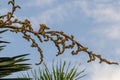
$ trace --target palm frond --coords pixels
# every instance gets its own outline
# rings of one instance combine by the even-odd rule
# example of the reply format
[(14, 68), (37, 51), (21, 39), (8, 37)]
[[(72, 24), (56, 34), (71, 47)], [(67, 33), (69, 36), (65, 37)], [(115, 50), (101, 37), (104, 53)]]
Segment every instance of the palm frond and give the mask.
[(10, 78), (6, 78), (4, 79), (0, 79), (1, 80), (33, 80), (30, 78), (14, 78), (8, 79)]
[(5, 32), (8, 31), (7, 28), (6, 30), (2, 30), (1, 29), (0, 34)]
[[(30, 59), (27, 59), (23, 58), (28, 55), (30, 54), (22, 54), (24, 55), (19, 55), (12, 57), (0, 57), (0, 80), (33, 80), (30, 78), (3, 78), (5, 77), (12, 74), (16, 72), (23, 71), (30, 69), (31, 69), (30, 66), (30, 64), (22, 63), (29, 60)], [(0, 51), (4, 49), (4, 47), (6, 47), (5, 43), (6, 44), (7, 43), (9, 43), (9, 42), (2, 40), (0, 40)], [(0, 33), (1, 34), (7, 31), (8, 30), (1, 30)], [(1, 36), (0, 39), (2, 38)]]
[(25, 56), (29, 54), (23, 54), (25, 55), (20, 55), (16, 57), (17, 56), (13, 57), (0, 57), (0, 78), (10, 75), (15, 72), (22, 71), (30, 69), (30, 65), (29, 67), (30, 64), (27, 64), (23, 63), (25, 64), (21, 63), (17, 63), (19, 62), (23, 62), (28, 60), (30, 59), (24, 59)]
[(52, 72), (44, 62), (43, 65), (42, 70), (40, 67), (39, 70), (32, 70), (31, 73), (29, 72), (26, 74), (22, 74), (23, 79), (24, 78), (28, 78), (31, 77), (35, 80), (78, 80), (84, 76), (85, 76), (84, 72), (86, 71), (84, 70), (80, 71), (77, 69), (81, 66), (76, 66), (78, 67), (75, 66), (71, 67), (70, 64), (72, 63), (67, 64), (66, 61), (62, 62), (61, 60), (59, 65), (58, 62), (55, 67), (53, 62), (52, 67)]
[[(9, 42), (1, 40), (0, 39), (0, 44), (3, 44), (1, 45), (0, 46), (0, 51), (3, 50), (6, 45), (2, 45), (5, 43), (9, 43)], [(0, 34), (4, 33), (5, 32), (9, 30), (0, 30)], [(2, 38), (1, 36), (0, 38)]]

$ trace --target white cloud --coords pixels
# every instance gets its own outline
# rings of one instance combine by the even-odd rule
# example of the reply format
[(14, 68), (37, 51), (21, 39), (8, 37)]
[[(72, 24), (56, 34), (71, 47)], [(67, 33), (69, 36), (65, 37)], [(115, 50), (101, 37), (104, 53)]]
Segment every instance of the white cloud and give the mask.
[(95, 65), (91, 66), (92, 70), (91, 68), (92, 75), (91, 73), (91, 80), (119, 80), (120, 78), (120, 70), (119, 66), (116, 66), (104, 64), (105, 65), (93, 64)]
[(67, 18), (71, 17), (75, 15), (74, 13), (77, 11), (79, 4), (80, 1), (69, 1), (71, 2), (66, 2), (58, 5), (49, 9), (48, 9), (40, 14), (36, 16), (31, 17), (31, 19), (32, 21), (37, 23), (38, 21), (42, 23), (49, 23), (50, 21), (50, 23), (62, 21)]
[[(120, 4), (118, 3), (114, 3), (117, 5), (113, 5), (115, 4), (111, 2), (111, 3), (108, 2), (102, 3), (96, 0), (92, 1), (91, 3), (87, 1), (84, 1), (85, 6), (84, 4), (82, 7), (82, 8), (83, 11), (86, 15), (94, 20), (95, 24), (98, 24), (99, 26), (95, 26), (95, 27), (99, 27), (99, 28), (95, 28), (95, 29), (97, 32), (98, 33), (102, 36), (107, 36), (107, 38), (114, 40), (120, 40), (120, 23), (119, 25), (120, 17), (120, 10), (119, 6), (116, 6)], [(120, 70), (119, 66), (113, 66), (105, 64), (106, 65), (102, 64), (94, 64), (94, 65), (89, 67), (91, 75), (89, 76), (91, 76), (90, 80), (119, 80), (120, 78)], [(119, 54), (120, 53), (120, 49), (116, 49), (115, 53)], [(100, 28), (100, 26), (101, 25), (102, 28)], [(96, 1), (98, 2), (95, 2)]]
[(119, 55), (120, 55), (120, 48), (117, 48), (115, 51), (116, 54)]
[[(119, 8), (120, 10), (119, 6), (114, 6), (112, 2), (111, 1), (109, 2), (107, 1), (106, 3), (102, 3), (99, 1), (95, 2), (97, 1), (92, 1), (91, 3), (88, 1), (84, 1), (85, 6), (84, 4), (82, 7), (82, 8), (85, 14), (90, 17), (94, 19), (96, 20), (94, 21), (103, 22), (109, 22), (109, 23), (113, 22), (111, 23), (118, 22), (120, 21), (120, 14), (119, 16), (120, 13)], [(116, 5), (118, 5), (117, 3)]]
[(120, 26), (119, 28), (120, 24), (119, 26), (114, 26), (104, 29), (103, 32), (108, 38), (115, 40), (120, 40)]
[(2, 15), (6, 14), (9, 10), (7, 8), (3, 8), (1, 9), (0, 10), (0, 15)]
[[(101, 27), (104, 26), (104, 28), (100, 28), (99, 27), (99, 31), (98, 28), (94, 29), (99, 32), (96, 33), (98, 33), (102, 36), (108, 37), (110, 39), (116, 40), (120, 40), (120, 29), (119, 25), (120, 27), (119, 21), (120, 23), (120, 9), (118, 5), (120, 4), (120, 1), (118, 1), (114, 2), (113, 0), (109, 1), (108, 0), (106, 1), (97, 1), (95, 0), (91, 2), (87, 1), (84, 1), (84, 5), (81, 6), (83, 11), (86, 15), (94, 20), (95, 24), (97, 24), (100, 26), (101, 24)], [(98, 27), (97, 25), (96, 28), (97, 27)]]
[[(111, 23), (115, 22), (119, 22), (120, 20), (120, 14), (119, 16), (120, 12), (109, 7), (107, 8), (103, 8), (100, 7), (96, 8), (96, 10), (93, 10), (90, 14), (91, 16), (92, 14), (93, 18), (96, 18), (94, 19), (100, 22), (108, 22), (110, 23), (113, 22)], [(94, 15), (95, 16), (93, 16), (93, 15)]]
[[(60, 19), (61, 20), (65, 19), (65, 16), (70, 16), (70, 14), (68, 14), (76, 10), (78, 11), (82, 11), (88, 16), (93, 18), (95, 20), (93, 21), (102, 22), (107, 22), (111, 23), (118, 22), (120, 21), (120, 15), (119, 15), (120, 13), (119, 6), (116, 6), (112, 5), (113, 3), (113, 1), (112, 0), (110, 1), (100, 1), (92, 0), (90, 3), (88, 0), (84, 1), (86, 0), (74, 0), (76, 1), (71, 1), (60, 4), (57, 5), (59, 6), (55, 6), (52, 8), (47, 10), (40, 15), (36, 16), (42, 19), (44, 23), (45, 22), (48, 20), (51, 20), (52, 18), (52, 21), (56, 16), (56, 19)], [(27, 5), (32, 6), (36, 6), (45, 7), (49, 5), (53, 5), (56, 1), (57, 0), (35, 0), (33, 5), (33, 2), (28, 3)], [(118, 4), (116, 3), (114, 4), (118, 5), (120, 3), (118, 1)], [(54, 15), (54, 18), (53, 17)]]
[(32, 1), (26, 4), (27, 7), (31, 7), (35, 6), (44, 7), (52, 4), (57, 0), (35, 0), (33, 1)]
[[(117, 6), (119, 3), (118, 4), (116, 3), (112, 4), (112, 0), (110, 1), (100, 1), (92, 0), (92, 2), (90, 2), (86, 0), (87, 1), (83, 0), (85, 1), (75, 0), (77, 1), (71, 1), (59, 4), (57, 6), (50, 8), (49, 8), (45, 11), (44, 11), (37, 15), (30, 18), (32, 20), (33, 24), (46, 23), (46, 24), (49, 23), (55, 23), (63, 21), (67, 19), (69, 19), (69, 17), (71, 17), (75, 15), (75, 12), (78, 12), (83, 11), (86, 15), (87, 16), (91, 18), (93, 18), (95, 23), (98, 22), (96, 23), (104, 24), (105, 28), (98, 30), (97, 30), (98, 32), (96, 33), (99, 33), (103, 35), (103, 36), (107, 36), (110, 39), (118, 40), (120, 39), (119, 35), (120, 37), (120, 27), (119, 29), (120, 24), (119, 23), (120, 19), (120, 15), (119, 15), (120, 13), (119, 6)], [(46, 4), (46, 5), (48, 4), (52, 4), (50, 5), (54, 4), (55, 0), (36, 0), (34, 5), (39, 5), (39, 6), (41, 5), (42, 6)], [(114, 5), (116, 4), (116, 6)]]
[(35, 19), (39, 21), (40, 22), (44, 23), (51, 22), (57, 20), (55, 21), (62, 20), (63, 20), (65, 15), (66, 15), (66, 14), (62, 8), (62, 6), (59, 6), (59, 7), (52, 9), (46, 11), (42, 13), (43, 14), (30, 18), (34, 20)]
[(104, 3), (108, 4), (111, 3), (109, 4), (113, 3), (111, 4), (116, 4), (120, 3), (120, 1), (119, 0), (113, 1), (115, 0), (91, 0), (97, 3)]

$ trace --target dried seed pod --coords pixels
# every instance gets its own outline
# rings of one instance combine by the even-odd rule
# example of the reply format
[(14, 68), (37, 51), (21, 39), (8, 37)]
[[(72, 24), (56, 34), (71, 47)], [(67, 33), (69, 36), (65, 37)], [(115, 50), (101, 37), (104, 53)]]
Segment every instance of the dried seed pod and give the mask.
[[(40, 62), (37, 64), (40, 64), (43, 60), (44, 54), (43, 56), (42, 50), (36, 41), (35, 36), (36, 37), (38, 38), (39, 42), (44, 42), (51, 41), (55, 44), (55, 48), (56, 47), (58, 51), (56, 55), (57, 56), (63, 53), (67, 49), (71, 49), (75, 47), (78, 50), (74, 50), (74, 48), (71, 52), (72, 55), (76, 55), (77, 54), (81, 51), (85, 52), (89, 55), (89, 59), (88, 62), (94, 61), (96, 57), (97, 58), (100, 60), (100, 63), (104, 62), (108, 64), (119, 64), (116, 62), (112, 62), (101, 57), (101, 55), (94, 54), (93, 52), (88, 50), (88, 48), (83, 46), (78, 42), (75, 39), (74, 41), (74, 37), (73, 35), (69, 36), (67, 34), (63, 34), (65, 33), (61, 31), (50, 31), (49, 29), (51, 29), (44, 24), (40, 24), (40, 27), (38, 31), (37, 32), (33, 30), (32, 25), (31, 25), (29, 20), (27, 19), (23, 20), (25, 21), (18, 20), (16, 17), (14, 20), (14, 13), (18, 7), (19, 9), (20, 7), (19, 5), (15, 5), (15, 4), (14, 0), (11, 0), (7, 3), (12, 5), (12, 11), (7, 13), (7, 14), (0, 16), (0, 28), (6, 28), (10, 29), (10, 31), (14, 32), (18, 33), (16, 32), (21, 32), (23, 34), (23, 38), (24, 38), (29, 41), (30, 41), (31, 39), (32, 43), (31, 47), (33, 47), (37, 48), (39, 53), (40, 53)], [(71, 44), (67, 44), (67, 41), (71, 41)], [(35, 37), (32, 36), (33, 34)], [(47, 31), (48, 29), (49, 31)]]
[(23, 39), (24, 38), (28, 41), (30, 41), (30, 35), (23, 35)]
[(38, 47), (37, 43), (33, 42), (31, 46), (32, 47)]

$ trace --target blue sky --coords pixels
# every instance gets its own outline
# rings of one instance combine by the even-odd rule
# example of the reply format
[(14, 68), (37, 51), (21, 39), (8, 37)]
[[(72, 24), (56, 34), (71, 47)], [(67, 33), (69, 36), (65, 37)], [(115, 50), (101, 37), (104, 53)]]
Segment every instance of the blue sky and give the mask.
[[(22, 8), (15, 13), (15, 16), (22, 20), (26, 19), (26, 18), (30, 20), (33, 25), (33, 27), (35, 30), (39, 29), (39, 24), (44, 23), (48, 26), (53, 30), (57, 30), (62, 31), (69, 35), (74, 35), (76, 40), (85, 46), (86, 46), (91, 50), (102, 55), (103, 57), (113, 61), (115, 61), (119, 62), (120, 60), (120, 31), (120, 22), (119, 24), (120, 18), (120, 2), (119, 0), (113, 1), (115, 0), (23, 0), (16, 0), (16, 3), (20, 5)], [(58, 60), (62, 59), (67, 61), (71, 61), (73, 64), (82, 63), (81, 67), (86, 69), (87, 76), (86, 76), (80, 80), (116, 80), (120, 79), (120, 68), (119, 66), (103, 64), (99, 64), (97, 59), (96, 61), (91, 63), (87, 63), (88, 56), (87, 55), (83, 53), (79, 54), (76, 56), (71, 56), (70, 51), (68, 50), (62, 55), (56, 58), (55, 56), (56, 52), (56, 49), (52, 43), (45, 43), (41, 44), (40, 42), (41, 48), (42, 48), (45, 55), (44, 61), (49, 65), (51, 64), (53, 59)], [(30, 48), (30, 43), (29, 43), (23, 39), (21, 34), (17, 34), (8, 32), (4, 34), (3, 35), (5, 40), (7, 40), (11, 42), (5, 49), (5, 50), (1, 52), (1, 56), (9, 56), (26, 53), (30, 53), (32, 54), (28, 57), (32, 59), (31, 60), (30, 62), (32, 63), (35, 68), (36, 66), (34, 65), (38, 60), (39, 62), (39, 54), (38, 54), (36, 49), (34, 49)], [(7, 3), (8, 0), (2, 0), (0, 3), (0, 14), (3, 14), (9, 10)]]

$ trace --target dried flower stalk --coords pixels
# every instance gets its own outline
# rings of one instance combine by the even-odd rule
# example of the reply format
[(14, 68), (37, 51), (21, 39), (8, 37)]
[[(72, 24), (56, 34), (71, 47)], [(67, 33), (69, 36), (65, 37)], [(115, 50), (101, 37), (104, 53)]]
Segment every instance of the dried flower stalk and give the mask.
[[(23, 21), (20, 20), (16, 18), (14, 18), (14, 13), (18, 7), (19, 9), (20, 7), (19, 5), (15, 5), (15, 1), (13, 0), (12, 0), (7, 3), (10, 5), (12, 5), (12, 11), (7, 13), (7, 14), (0, 16), (0, 28), (7, 28), (12, 32), (21, 33), (23, 34), (23, 38), (27, 40), (27, 41), (31, 41), (32, 42), (31, 47), (33, 47), (37, 48), (37, 49), (40, 54), (40, 62), (36, 64), (41, 64), (43, 60), (43, 52), (42, 50), (36, 41), (32, 36), (31, 38), (31, 34), (32, 34), (38, 38), (38, 39), (41, 43), (44, 42), (52, 41), (55, 45), (58, 51), (56, 55), (56, 56), (60, 56), (58, 55), (63, 54), (66, 49), (74, 49), (72, 48), (76, 47), (76, 50), (72, 50), (71, 53), (72, 55), (76, 55), (82, 51), (87, 53), (89, 57), (88, 63), (89, 62), (94, 61), (97, 57), (100, 60), (99, 63), (106, 62), (104, 63), (111, 64), (119, 64), (116, 62), (112, 62), (108, 60), (101, 57), (101, 55), (98, 55), (94, 53), (93, 52), (88, 50), (88, 48), (83, 46), (78, 42), (75, 39), (74, 41), (74, 37), (73, 35), (69, 36), (64, 33), (65, 32), (59, 31), (61, 32), (57, 31), (55, 31), (49, 30), (51, 29), (44, 24), (40, 24), (40, 27), (38, 31), (34, 31), (31, 24), (29, 20), (27, 19)], [(68, 41), (72, 43), (69, 44), (67, 43)], [(18, 24), (20, 26), (15, 26)]]

